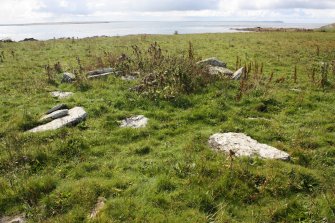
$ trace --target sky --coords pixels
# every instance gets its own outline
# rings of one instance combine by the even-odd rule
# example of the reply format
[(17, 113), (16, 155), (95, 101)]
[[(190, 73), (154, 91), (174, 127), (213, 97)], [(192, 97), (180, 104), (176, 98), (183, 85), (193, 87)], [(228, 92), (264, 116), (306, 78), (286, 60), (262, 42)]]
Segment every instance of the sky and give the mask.
[(30, 23), (39, 22), (92, 21), (190, 21), (214, 21), (280, 21), (298, 23), (331, 23), (335, 22), (335, 0), (0, 0), (0, 24)]

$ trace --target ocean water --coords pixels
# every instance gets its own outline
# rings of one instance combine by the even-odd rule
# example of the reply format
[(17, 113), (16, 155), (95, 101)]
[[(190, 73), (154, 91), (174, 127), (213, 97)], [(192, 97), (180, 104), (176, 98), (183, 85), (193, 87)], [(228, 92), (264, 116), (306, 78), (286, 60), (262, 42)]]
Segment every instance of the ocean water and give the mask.
[(236, 28), (268, 27), (281, 28), (317, 28), (326, 24), (304, 23), (293, 23), (271, 22), (236, 22), (214, 21), (201, 22), (193, 21), (191, 22), (110, 22), (100, 23), (78, 24), (56, 24), (22, 25), (0, 25), (0, 39), (4, 39), (8, 38), (17, 41), (22, 40), (25, 38), (34, 38), (40, 40), (44, 40), (56, 38), (71, 37), (80, 38), (98, 36), (120, 36), (136, 34), (172, 34), (176, 31), (180, 34), (207, 33), (222, 33), (237, 32)]

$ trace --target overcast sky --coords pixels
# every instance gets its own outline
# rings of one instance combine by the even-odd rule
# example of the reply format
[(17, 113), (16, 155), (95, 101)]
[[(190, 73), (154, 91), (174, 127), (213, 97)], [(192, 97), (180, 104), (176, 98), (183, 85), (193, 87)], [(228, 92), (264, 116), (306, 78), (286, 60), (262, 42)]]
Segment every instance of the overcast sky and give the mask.
[(115, 20), (119, 21), (132, 20), (160, 21), (163, 20), (208, 20), (231, 21), (241, 20), (246, 21), (251, 20), (272, 21), (330, 23), (335, 22), (335, 0), (0, 0), (0, 23), (20, 23), (41, 22), (64, 21), (83, 21), (106, 20), (110, 21)]

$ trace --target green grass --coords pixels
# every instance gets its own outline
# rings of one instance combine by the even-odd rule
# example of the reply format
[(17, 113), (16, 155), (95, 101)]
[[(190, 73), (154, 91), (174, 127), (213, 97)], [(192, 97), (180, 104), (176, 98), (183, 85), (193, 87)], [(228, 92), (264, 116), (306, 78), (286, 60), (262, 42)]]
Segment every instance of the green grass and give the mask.
[[(107, 201), (96, 222), (329, 222), (335, 221), (335, 75), (334, 71), (335, 49), (335, 33), (312, 32), (308, 33), (255, 33), (148, 36), (135, 36), (73, 40), (51, 40), (42, 42), (0, 43), (0, 50), (3, 54), (0, 66), (0, 215), (13, 215), (24, 212), (31, 222), (86, 222), (99, 197), (105, 197)], [(132, 44), (144, 50), (156, 41), (166, 54), (172, 56), (187, 54), (190, 40), (196, 56), (203, 58), (216, 56), (227, 63), (229, 68), (234, 70), (238, 55), (242, 65), (252, 62), (263, 63), (264, 68), (262, 76), (252, 79), (243, 87), (240, 81), (216, 80), (206, 86), (188, 93), (176, 94), (174, 98), (151, 97), (128, 90), (138, 82), (126, 82), (113, 76), (101, 80), (85, 81), (75, 84), (61, 84), (59, 75), (51, 73), (51, 82), (46, 74), (45, 66), (60, 63), (64, 71), (80, 70), (76, 57), (80, 58), (82, 69), (87, 70), (109, 65), (113, 58), (107, 55), (132, 54)], [(206, 145), (210, 134), (228, 131), (245, 133), (261, 142), (274, 146), (289, 153), (293, 158), (288, 162), (250, 158), (237, 158), (232, 161), (224, 154), (214, 152)], [(37, 134), (23, 133), (34, 125), (42, 113), (61, 102), (50, 97), (48, 92), (57, 89), (76, 92), (73, 97), (60, 101), (71, 106), (83, 106), (89, 115), (87, 120), (75, 127)], [(151, 119), (145, 129), (120, 129), (118, 121), (130, 116), (142, 114)], [(322, 78), (321, 62), (330, 64), (327, 71), (327, 77)]]

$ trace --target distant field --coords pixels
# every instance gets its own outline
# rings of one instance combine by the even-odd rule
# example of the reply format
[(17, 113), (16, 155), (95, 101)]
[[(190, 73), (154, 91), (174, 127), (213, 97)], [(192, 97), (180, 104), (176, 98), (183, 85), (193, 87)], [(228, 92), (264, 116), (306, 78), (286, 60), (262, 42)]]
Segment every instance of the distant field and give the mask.
[[(89, 222), (88, 217), (100, 196), (106, 198), (106, 205), (93, 222), (335, 222), (335, 33), (315, 32), (308, 33), (286, 32), (248, 33), (181, 35), (166, 36), (148, 35), (102, 38), (72, 39), (14, 43), (0, 43), (0, 217), (25, 213), (29, 222)], [(58, 63), (63, 71), (82, 73), (97, 68), (110, 67), (122, 52), (135, 61), (134, 44), (144, 53), (154, 41), (158, 43), (162, 54), (173, 59), (183, 55), (196, 59), (215, 57), (226, 62), (232, 71), (242, 66), (251, 67), (248, 81), (235, 81), (223, 79), (208, 82), (200, 87), (194, 85), (204, 83), (193, 79), (191, 74), (185, 74), (192, 87), (168, 85), (163, 89), (149, 89), (141, 93), (128, 90), (141, 82), (141, 78), (133, 82), (124, 81), (112, 75), (104, 79), (90, 81), (81, 76), (77, 83), (69, 84), (60, 83), (61, 74), (54, 70), (54, 65)], [(242, 132), (261, 142), (285, 151), (291, 155), (291, 161), (262, 160), (255, 158), (236, 158), (232, 160), (226, 155), (212, 151), (207, 144), (209, 136), (218, 132)], [(77, 126), (44, 133), (30, 134), (23, 132), (33, 127), (44, 112), (58, 103), (84, 107), (88, 113), (88, 119)], [(144, 115), (149, 118), (149, 125), (143, 129), (120, 129), (118, 121), (133, 115)], [(62, 100), (53, 99), (49, 92), (54, 90), (73, 91), (75, 96)], [(121, 68), (132, 72), (138, 64), (128, 62)]]

